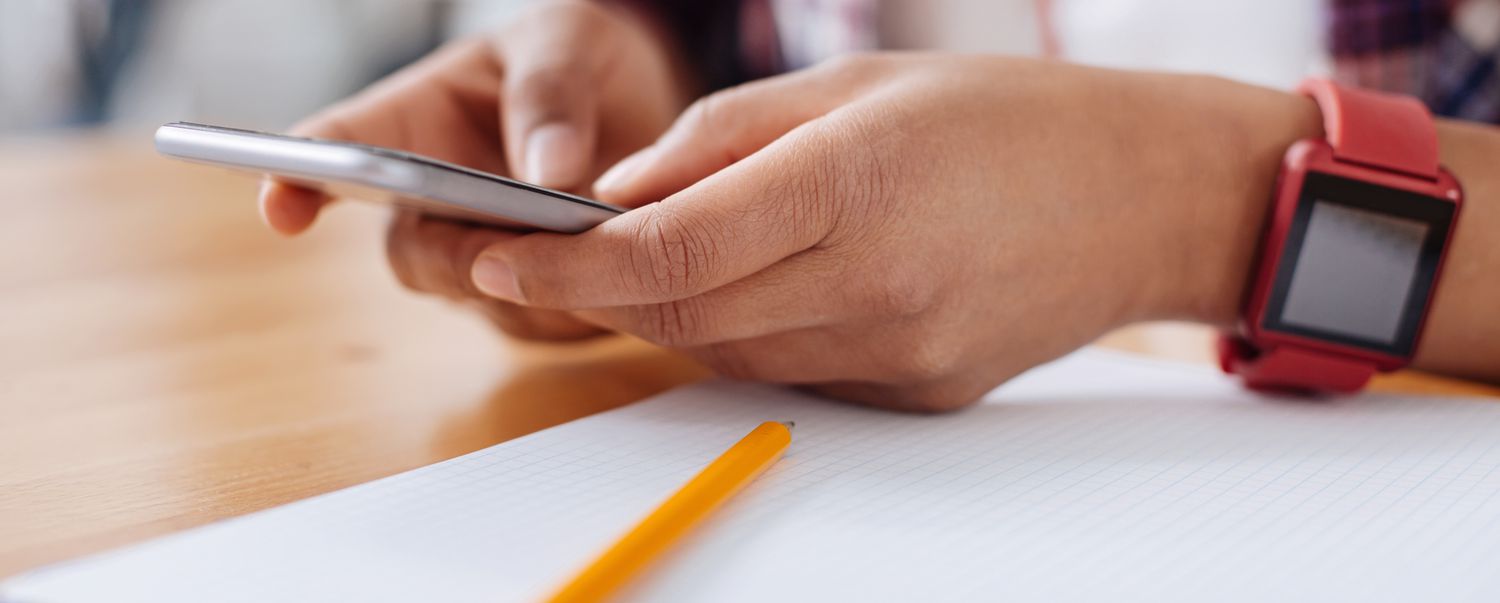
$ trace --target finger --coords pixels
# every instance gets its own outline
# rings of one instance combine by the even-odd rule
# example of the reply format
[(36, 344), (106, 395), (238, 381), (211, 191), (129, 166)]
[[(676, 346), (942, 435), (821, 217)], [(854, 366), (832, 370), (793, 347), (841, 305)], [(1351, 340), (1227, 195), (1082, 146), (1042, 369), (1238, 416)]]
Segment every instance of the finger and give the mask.
[(861, 179), (859, 160), (837, 161), (839, 150), (837, 127), (814, 124), (796, 136), (784, 138), (752, 157), (668, 199), (626, 213), (579, 235), (532, 234), (494, 245), (479, 258), (473, 275), (482, 292), (537, 308), (578, 309), (661, 303), (690, 297), (744, 278), (782, 259), (812, 247), (830, 233), (839, 211), (841, 183)]
[[(296, 136), (346, 141), (405, 150), (489, 171), (504, 167), (495, 130), (499, 126), (493, 108), (497, 100), (501, 68), (489, 43), (477, 40), (465, 40), (445, 47), (343, 102), (336, 104), (294, 126), (288, 133)], [(270, 227), (288, 235), (306, 230), (330, 198), (321, 192), (285, 183), (275, 182), (262, 187), (259, 200), (262, 214)]]
[(469, 301), (476, 309), (506, 334), (524, 340), (554, 342), (574, 341), (593, 337), (608, 333), (605, 329), (580, 320), (572, 315), (563, 311), (527, 308), (496, 300), (479, 298)]
[[(870, 269), (850, 264), (848, 257), (828, 250), (810, 250), (798, 254), (753, 275), (693, 297), (659, 304), (625, 306), (579, 311), (579, 315), (597, 325), (627, 333), (662, 346), (680, 348), (756, 338), (777, 333), (820, 326), (904, 319), (929, 308), (934, 294), (920, 282), (892, 270), (873, 274)], [(872, 279), (880, 281), (878, 286), (870, 286)]]
[(743, 340), (718, 343), (686, 349), (691, 353), (700, 354), (713, 368), (724, 368), (731, 377), (792, 384), (843, 381), (858, 381), (897, 385), (932, 382), (959, 373), (979, 361), (960, 354), (958, 349), (931, 335), (931, 325), (910, 318), (887, 321), (844, 323), (834, 326), (796, 330)]
[(846, 381), (873, 381), (882, 377), (882, 369), (886, 363), (875, 350), (886, 347), (861, 345), (869, 338), (845, 327), (813, 328), (778, 333), (750, 339), (686, 348), (682, 351), (725, 377), (741, 380), (797, 385)]
[(483, 249), (494, 243), (515, 238), (519, 234), (429, 216), (410, 210), (399, 210), (388, 231), (386, 250), (389, 262), (396, 277), (404, 286), (417, 291), (434, 294), (454, 300), (484, 297), (475, 287), (468, 276), (473, 262)]
[(979, 371), (964, 362), (941, 367), (917, 356), (948, 353), (925, 350), (920, 346), (894, 346), (891, 342), (913, 340), (892, 337), (878, 329), (839, 327), (807, 329), (752, 339), (685, 349), (685, 353), (726, 377), (742, 380), (806, 386), (824, 395), (901, 410), (927, 412), (950, 410), (971, 403), (1015, 373), (994, 370), (991, 365)]
[(596, 194), (607, 202), (633, 207), (664, 198), (752, 154), (799, 125), (823, 115), (860, 94), (861, 69), (846, 67), (850, 61), (773, 77), (713, 93), (693, 103), (656, 143), (625, 158), (603, 174), (594, 185)]
[(925, 383), (905, 384), (886, 384), (870, 382), (843, 382), (812, 384), (804, 388), (821, 396), (866, 404), (892, 410), (921, 413), (947, 412), (971, 405), (979, 400), (987, 393), (1000, 385), (1005, 379), (975, 371)]
[(291, 235), (299, 234), (311, 226), (320, 210), (329, 201), (328, 196), (319, 191), (282, 182), (267, 178), (263, 180), (258, 195), (258, 205), (263, 221), (274, 230), (282, 234)]
[(600, 11), (581, 11), (558, 5), (532, 21), (539, 23), (537, 28), (520, 32), (517, 37), (500, 41), (508, 61), (500, 105), (503, 138), (511, 172), (535, 184), (558, 189), (577, 189), (583, 185), (593, 158), (599, 119), (598, 85), (610, 56), (603, 50), (614, 46), (600, 38), (614, 32), (606, 21), (609, 17)]
[(553, 341), (575, 340), (604, 333), (603, 329), (579, 320), (563, 312), (525, 308), (479, 295), (468, 277), (469, 267), (480, 250), (489, 243), (519, 235), (433, 218), (412, 210), (399, 210), (392, 222), (387, 239), (387, 251), (394, 274), (403, 285), (411, 289), (470, 304), (510, 336), (530, 340)]
[[(443, 160), (468, 165), (499, 148), (493, 146), (475, 147), (473, 141), (494, 141), (499, 122), (495, 110), (503, 67), (493, 44), (481, 39), (464, 39), (448, 45), (372, 85), (354, 96), (330, 107), (297, 124), (290, 131), (292, 135), (350, 141), (363, 144), (401, 149)], [(476, 126), (490, 126), (482, 131), (474, 131)], [(501, 165), (497, 152), (493, 165)]]

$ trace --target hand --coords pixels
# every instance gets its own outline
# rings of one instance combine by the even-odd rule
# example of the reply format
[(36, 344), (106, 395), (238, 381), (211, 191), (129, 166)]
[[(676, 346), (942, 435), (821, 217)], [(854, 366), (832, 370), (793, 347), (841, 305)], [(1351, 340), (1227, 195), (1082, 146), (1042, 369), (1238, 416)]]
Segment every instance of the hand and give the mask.
[[(590, 194), (585, 188), (604, 167), (657, 138), (691, 97), (685, 69), (673, 63), (663, 37), (657, 36), (640, 14), (577, 1), (547, 3), (524, 14), (492, 38), (457, 41), (359, 94), (312, 117), (292, 130), (295, 135), (344, 140), (402, 149), (494, 173), (514, 175), (540, 185)], [(507, 332), (526, 338), (569, 339), (599, 333), (599, 329), (558, 311), (526, 308), (477, 294), (469, 277), (469, 266), (484, 246), (518, 236), (514, 233), (400, 211), (388, 234), (388, 257), (398, 279), (409, 288), (472, 303)], [(329, 199), (318, 192), (269, 181), (261, 191), (262, 214), (270, 227), (290, 235), (305, 230)]]
[(480, 289), (532, 307), (574, 310), (591, 321), (685, 351), (730, 377), (804, 385), (826, 394), (899, 408), (937, 410), (965, 405), (1005, 380), (1133, 320), (1176, 317), (1224, 323), (1233, 320), (1278, 161), (1290, 141), (1319, 133), (1312, 103), (1294, 96), (1207, 78), (1128, 73), (1005, 58), (893, 55), (855, 58), (717, 93), (697, 102), (659, 142), (615, 166), (595, 186), (607, 201), (634, 203), (666, 197), (577, 236), (533, 234), (494, 243), (480, 255), (473, 274)]

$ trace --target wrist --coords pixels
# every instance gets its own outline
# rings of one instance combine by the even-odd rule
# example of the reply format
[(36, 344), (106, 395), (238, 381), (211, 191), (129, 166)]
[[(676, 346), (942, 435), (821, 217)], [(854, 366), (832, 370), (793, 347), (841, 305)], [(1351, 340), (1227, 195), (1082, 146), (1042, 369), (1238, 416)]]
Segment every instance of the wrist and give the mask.
[(1267, 89), (1214, 78), (1197, 78), (1178, 95), (1191, 111), (1202, 111), (1215, 126), (1201, 130), (1204, 135), (1184, 146), (1185, 172), (1196, 177), (1184, 178), (1176, 207), (1176, 231), (1167, 237), (1176, 270), (1173, 278), (1164, 280), (1170, 289), (1161, 293), (1154, 318), (1192, 321), (1227, 328), (1237, 323), (1258, 254), (1282, 160), (1288, 148), (1298, 140), (1323, 136), (1320, 115), (1314, 101), (1298, 94)]

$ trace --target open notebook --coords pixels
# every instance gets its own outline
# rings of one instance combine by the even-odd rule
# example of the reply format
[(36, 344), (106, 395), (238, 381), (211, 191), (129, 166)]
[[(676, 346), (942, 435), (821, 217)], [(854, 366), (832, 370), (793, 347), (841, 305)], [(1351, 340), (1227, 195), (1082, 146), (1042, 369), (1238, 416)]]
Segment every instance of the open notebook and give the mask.
[(408, 473), (148, 543), (26, 574), (6, 582), (2, 591), (16, 601), (509, 601), (543, 596), (700, 468), (762, 420), (796, 420), (795, 438), (787, 457), (743, 493), (630, 593), (638, 600), (730, 601), (803, 600), (1500, 600), (1500, 402), (1477, 399), (1421, 399), (1374, 395), (1331, 402), (1280, 401), (1246, 394), (1206, 367), (1170, 364), (1086, 350), (1025, 375), (969, 411), (939, 416), (899, 415), (830, 402), (772, 388), (724, 382), (693, 386)]

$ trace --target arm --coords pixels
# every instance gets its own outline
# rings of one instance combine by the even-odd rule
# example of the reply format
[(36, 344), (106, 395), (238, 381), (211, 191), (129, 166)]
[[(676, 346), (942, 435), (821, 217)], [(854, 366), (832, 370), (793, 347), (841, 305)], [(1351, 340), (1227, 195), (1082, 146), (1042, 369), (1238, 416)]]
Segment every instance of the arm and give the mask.
[[(1465, 198), (1442, 278), (1439, 283), (1413, 367), (1435, 373), (1500, 383), (1500, 278), (1500, 212), (1500, 172), (1494, 168), (1500, 155), (1500, 128), (1462, 121), (1438, 120), (1442, 162), (1464, 186)], [(1322, 136), (1320, 116), (1313, 102), (1297, 94), (1268, 92), (1234, 84), (1220, 83), (1243, 98), (1263, 97), (1260, 108), (1242, 113), (1240, 130), (1266, 132), (1264, 153), (1242, 166), (1246, 185), (1230, 210), (1219, 215), (1211, 231), (1231, 244), (1211, 247), (1219, 252), (1191, 278), (1189, 305), (1171, 312), (1167, 317), (1191, 320), (1229, 329), (1237, 321), (1257, 249), (1281, 152), (1297, 139)]]
[[(1233, 131), (1253, 142), (1227, 192), (1237, 191), (1231, 204), (1211, 208), (1193, 219), (1208, 236), (1187, 238), (1194, 248), (1178, 250), (1186, 257), (1196, 258), (1186, 274), (1191, 275), (1178, 293), (1166, 291), (1159, 294), (1164, 312), (1154, 318), (1190, 320), (1228, 329), (1238, 320), (1257, 251), (1282, 152), (1298, 139), (1323, 136), (1320, 114), (1311, 100), (1296, 94), (1271, 91), (1228, 82), (1203, 79), (1194, 88), (1221, 91), (1203, 99), (1234, 109)], [(1438, 120), (1442, 163), (1454, 173), (1465, 189), (1465, 199), (1444, 270), (1413, 366), (1418, 369), (1464, 378), (1500, 383), (1500, 278), (1500, 201), (1500, 170), (1494, 169), (1500, 154), (1500, 128), (1462, 121)], [(1195, 162), (1188, 162), (1181, 169), (1192, 170)], [(1212, 244), (1215, 239), (1229, 244)]]

